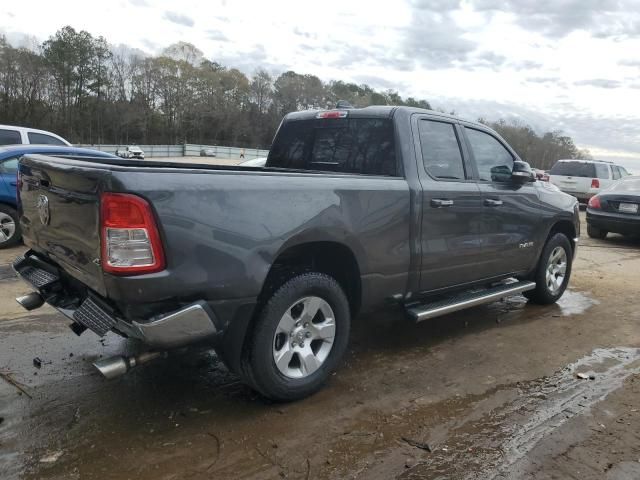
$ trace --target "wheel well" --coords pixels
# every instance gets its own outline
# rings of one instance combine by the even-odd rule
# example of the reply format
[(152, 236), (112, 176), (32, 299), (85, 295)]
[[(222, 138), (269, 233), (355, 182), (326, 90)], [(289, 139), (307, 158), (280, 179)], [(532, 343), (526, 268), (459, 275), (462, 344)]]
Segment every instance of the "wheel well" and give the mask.
[(263, 288), (258, 300), (259, 304), (266, 302), (273, 292), (292, 277), (301, 273), (313, 271), (327, 274), (335, 278), (344, 291), (348, 299), (352, 316), (356, 315), (360, 307), (361, 293), (361, 280), (359, 266), (353, 253), (349, 248), (342, 244), (334, 242), (311, 242), (291, 247), (281, 253), (272, 265), (264, 283)]
[(7, 202), (1, 201), (0, 202), (0, 206), (4, 206), (14, 209), (12, 210), (17, 210), (17, 206), (11, 204)]
[(548, 236), (547, 240), (557, 233), (561, 233), (565, 235), (568, 239), (570, 243), (573, 250), (575, 250), (576, 245), (575, 244), (576, 232), (574, 224), (571, 221), (563, 220), (558, 222), (552, 227)]

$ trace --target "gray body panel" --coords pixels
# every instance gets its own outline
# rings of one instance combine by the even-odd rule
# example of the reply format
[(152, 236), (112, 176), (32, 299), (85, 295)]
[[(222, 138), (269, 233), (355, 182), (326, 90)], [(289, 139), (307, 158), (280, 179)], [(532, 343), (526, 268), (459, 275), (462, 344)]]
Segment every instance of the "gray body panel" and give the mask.
[[(105, 164), (96, 159), (90, 162), (34, 156), (21, 160), (20, 171), (23, 178), (21, 220), (27, 245), (116, 306), (125, 319), (140, 321), (202, 299), (209, 303), (222, 322), (222, 331), (235, 317), (250, 315), (269, 272), (278, 256), (291, 247), (312, 242), (333, 242), (348, 248), (355, 258), (361, 277), (361, 310), (369, 310), (392, 298), (401, 300), (469, 286), (514, 275), (525, 276), (533, 270), (550, 229), (560, 221), (577, 225), (573, 198), (536, 183), (498, 185), (469, 178), (463, 182), (438, 182), (426, 174), (412, 128), (414, 117), (443, 119), (455, 124), (461, 133), (464, 122), (446, 115), (410, 108), (377, 107), (353, 111), (353, 115), (393, 117), (399, 172), (397, 177), (289, 171), (261, 168), (138, 162), (122, 159)], [(104, 273), (94, 260), (99, 257), (99, 196), (102, 191), (134, 193), (148, 199), (156, 215), (167, 261), (167, 268), (160, 273), (120, 277)], [(38, 221), (37, 197), (44, 192), (51, 201), (51, 224), (45, 225)], [(432, 198), (452, 197), (456, 207), (449, 209), (431, 208)], [(284, 122), (312, 117), (316, 113), (300, 112), (287, 116)], [(485, 198), (500, 198), (504, 203), (499, 207), (486, 207)], [(473, 164), (466, 143), (462, 145), (465, 165)], [(473, 126), (491, 132), (482, 125)]]

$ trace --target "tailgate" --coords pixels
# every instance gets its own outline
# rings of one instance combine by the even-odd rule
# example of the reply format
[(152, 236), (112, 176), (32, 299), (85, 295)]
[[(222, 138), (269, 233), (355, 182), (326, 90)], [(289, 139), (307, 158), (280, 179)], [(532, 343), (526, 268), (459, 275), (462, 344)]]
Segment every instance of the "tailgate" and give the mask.
[(559, 187), (562, 191), (566, 192), (585, 193), (589, 192), (591, 185), (591, 178), (581, 177), (564, 176), (556, 175), (552, 175), (549, 181)]
[(68, 162), (40, 155), (25, 156), (20, 160), (19, 171), (19, 198), (20, 222), (25, 243), (35, 251), (52, 259), (69, 274), (99, 293), (105, 294), (103, 274), (100, 264), (99, 201), (101, 188), (110, 177), (110, 171), (83, 165), (81, 162)]

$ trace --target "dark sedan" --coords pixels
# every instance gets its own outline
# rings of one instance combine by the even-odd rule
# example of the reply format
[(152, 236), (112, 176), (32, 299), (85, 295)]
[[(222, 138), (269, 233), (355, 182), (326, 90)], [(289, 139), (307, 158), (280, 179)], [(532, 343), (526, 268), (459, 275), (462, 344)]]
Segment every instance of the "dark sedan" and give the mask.
[(640, 234), (640, 176), (630, 176), (614, 183), (611, 187), (592, 197), (588, 203), (587, 212), (587, 232), (590, 237), (604, 239), (609, 232), (627, 235)]

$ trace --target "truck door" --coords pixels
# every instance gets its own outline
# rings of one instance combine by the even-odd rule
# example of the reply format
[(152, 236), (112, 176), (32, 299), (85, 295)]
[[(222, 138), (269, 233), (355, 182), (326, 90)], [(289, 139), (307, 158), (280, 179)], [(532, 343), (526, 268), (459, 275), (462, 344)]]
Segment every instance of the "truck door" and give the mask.
[(422, 215), (420, 241), (421, 247), (420, 291), (430, 291), (471, 282), (480, 278), (477, 263), (482, 261), (482, 248), (479, 223), (482, 210), (482, 202), (480, 190), (465, 160), (460, 128), (455, 122), (444, 117), (434, 117), (415, 115), (412, 122), (419, 177), (422, 187)]
[(515, 156), (499, 139), (487, 131), (465, 126), (464, 131), (473, 163), (476, 169), (483, 200), (482, 220), (483, 254), (485, 261), (482, 265), (484, 277), (490, 277), (519, 272), (530, 269), (535, 262), (536, 252), (542, 247), (538, 244), (544, 241), (544, 227), (545, 222), (544, 207), (540, 201), (534, 183), (520, 183), (512, 181), (511, 176)]

